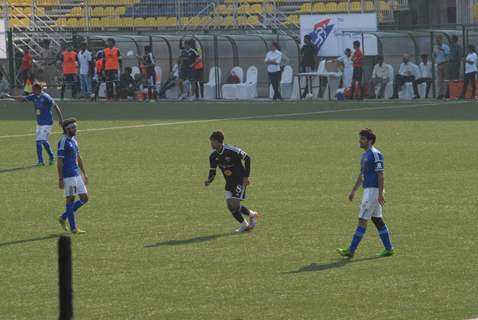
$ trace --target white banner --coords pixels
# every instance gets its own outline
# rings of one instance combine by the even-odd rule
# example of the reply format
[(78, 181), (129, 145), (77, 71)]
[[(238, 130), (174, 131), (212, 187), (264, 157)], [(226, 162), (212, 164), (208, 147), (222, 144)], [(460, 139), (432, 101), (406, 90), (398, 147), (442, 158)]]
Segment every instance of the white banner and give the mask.
[(365, 55), (378, 55), (378, 51), (377, 38), (373, 35), (360, 33), (367, 31), (377, 31), (377, 17), (376, 13), (367, 13), (347, 14), (342, 14), (301, 15), (300, 19), (301, 33), (302, 40), (305, 35), (310, 35), (313, 42), (319, 50), (319, 56), (342, 56), (346, 48), (353, 48), (352, 43), (356, 40), (360, 41), (363, 50)]
[(5, 19), (0, 19), (0, 59), (7, 59), (7, 54), (6, 35), (6, 23)]

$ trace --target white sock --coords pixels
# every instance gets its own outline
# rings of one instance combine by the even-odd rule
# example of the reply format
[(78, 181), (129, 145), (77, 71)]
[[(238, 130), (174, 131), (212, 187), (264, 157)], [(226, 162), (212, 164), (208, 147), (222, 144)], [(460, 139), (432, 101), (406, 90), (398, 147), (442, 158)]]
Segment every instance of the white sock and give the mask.
[(249, 226), (249, 222), (248, 224), (247, 220), (243, 219), (245, 220), (241, 223), (242, 226), (247, 227)]

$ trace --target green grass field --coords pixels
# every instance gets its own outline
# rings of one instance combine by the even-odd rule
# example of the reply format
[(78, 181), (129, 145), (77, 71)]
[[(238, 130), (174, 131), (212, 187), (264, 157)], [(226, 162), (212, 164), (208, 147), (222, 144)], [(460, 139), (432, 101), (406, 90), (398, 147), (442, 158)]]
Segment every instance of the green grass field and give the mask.
[[(89, 188), (90, 202), (78, 212), (78, 222), (88, 234), (72, 237), (75, 319), (172, 319), (176, 320), (323, 319), (466, 319), (478, 317), (478, 247), (476, 218), (478, 179), (478, 105), (474, 103), (410, 102), (319, 103), (204, 103), (118, 104), (61, 103), (65, 115), (79, 118), (78, 139), (90, 180)], [(57, 236), (62, 232), (54, 218), (64, 209), (63, 193), (57, 187), (55, 167), (33, 168), (35, 153), (33, 107), (27, 104), (0, 102), (0, 319), (56, 319), (58, 312)], [(357, 133), (363, 127), (372, 127), (378, 135), (377, 147), (385, 154), (387, 203), (383, 212), (398, 254), (389, 258), (374, 258), (382, 247), (375, 228), (371, 225), (354, 258), (349, 261), (338, 258), (336, 247), (348, 245), (355, 227), (360, 199), (351, 204), (346, 199), (358, 172), (360, 154)], [(239, 145), (252, 156), (252, 181), (245, 204), (263, 214), (257, 227), (252, 233), (237, 235), (233, 231), (237, 226), (225, 207), (222, 175), (208, 189), (202, 185), (208, 173), (209, 133), (218, 128), (225, 130), (226, 142)], [(55, 147), (59, 138), (58, 125), (49, 140)]]

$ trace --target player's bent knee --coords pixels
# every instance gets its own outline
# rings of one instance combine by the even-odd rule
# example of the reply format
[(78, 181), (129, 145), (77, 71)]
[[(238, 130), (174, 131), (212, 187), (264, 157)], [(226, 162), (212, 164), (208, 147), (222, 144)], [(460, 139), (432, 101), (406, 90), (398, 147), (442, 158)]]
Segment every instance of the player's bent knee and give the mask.
[(367, 226), (368, 221), (365, 219), (363, 219), (359, 218), (358, 224), (363, 227), (366, 228)]
[(83, 204), (86, 204), (89, 200), (89, 199), (87, 194), (81, 194), (79, 195), (81, 202), (82, 200)]

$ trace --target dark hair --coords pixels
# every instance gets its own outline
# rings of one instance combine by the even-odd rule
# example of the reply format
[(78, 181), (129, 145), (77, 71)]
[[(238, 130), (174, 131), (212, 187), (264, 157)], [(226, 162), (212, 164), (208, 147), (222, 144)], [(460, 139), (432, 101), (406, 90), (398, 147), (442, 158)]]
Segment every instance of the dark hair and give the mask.
[(144, 50), (147, 54), (148, 53), (152, 51), (152, 49), (150, 45), (146, 45), (144, 48)]
[(125, 72), (130, 73), (132, 73), (132, 68), (130, 67), (126, 67), (125, 70)]
[(307, 35), (304, 36), (304, 39), (311, 40), (311, 36), (307, 34)]
[(360, 41), (357, 40), (353, 42), (353, 45), (357, 47), (360, 47)]
[(426, 59), (424, 58), (428, 59), (428, 54), (422, 54), (421, 57), (422, 59)]
[(365, 137), (367, 140), (372, 141), (372, 145), (375, 144), (376, 140), (376, 136), (372, 130), (373, 129), (365, 128), (360, 131), (359, 135)]
[(196, 46), (196, 41), (194, 39), (190, 39), (189, 41), (188, 39), (189, 45), (192, 49), (197, 49)]
[(476, 53), (476, 49), (474, 45), (473, 44), (469, 44), (471, 45), (468, 45), (468, 50), (469, 50)]
[(377, 60), (382, 60), (383, 62), (384, 58), (382, 55), (378, 55), (380, 56), (377, 56)]
[(458, 41), (459, 37), (456, 35), (452, 35), (451, 39), (454, 41)]
[(218, 130), (216, 131), (214, 131), (210, 136), (210, 140), (214, 140), (219, 142), (222, 143), (224, 142), (224, 135), (222, 131)]
[(114, 46), (116, 42), (115, 41), (113, 38), (109, 38), (108, 37), (107, 42), (111, 42)]
[(37, 82), (33, 84), (32, 87), (32, 88), (36, 88), (36, 87), (40, 89), (41, 90), (42, 89), (42, 85), (39, 83)]
[(3, 76), (3, 74), (0, 70), (0, 78), (4, 77)]
[(280, 44), (279, 46), (278, 42), (275, 41), (270, 44), (275, 47), (277, 50), (281, 51)]
[(75, 123), (78, 121), (74, 118), (69, 118), (65, 119), (62, 123), (62, 127), (64, 132), (66, 132), (65, 127), (66, 127), (71, 124), (74, 123)]

